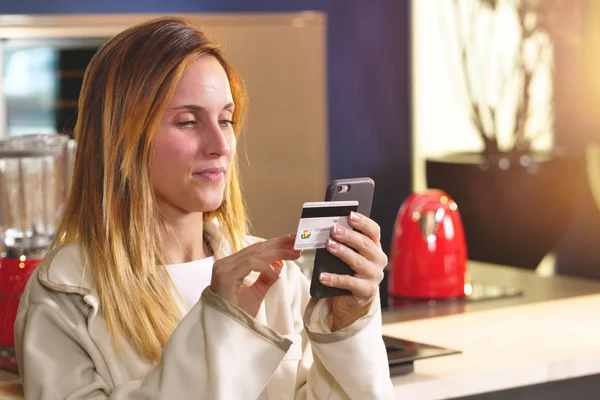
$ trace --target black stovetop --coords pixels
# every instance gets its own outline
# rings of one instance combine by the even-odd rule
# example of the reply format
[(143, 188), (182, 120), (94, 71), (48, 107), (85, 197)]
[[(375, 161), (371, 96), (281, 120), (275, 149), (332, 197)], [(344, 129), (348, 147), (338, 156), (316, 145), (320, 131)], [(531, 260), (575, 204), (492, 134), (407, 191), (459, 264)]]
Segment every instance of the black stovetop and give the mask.
[(476, 282), (472, 282), (470, 286), (466, 286), (465, 295), (464, 297), (441, 299), (415, 298), (409, 298), (389, 295), (382, 298), (382, 309), (386, 310), (415, 308), (424, 307), (431, 307), (448, 304), (459, 303), (467, 303), (515, 297), (523, 295), (523, 290), (518, 288), (497, 285), (488, 283)]

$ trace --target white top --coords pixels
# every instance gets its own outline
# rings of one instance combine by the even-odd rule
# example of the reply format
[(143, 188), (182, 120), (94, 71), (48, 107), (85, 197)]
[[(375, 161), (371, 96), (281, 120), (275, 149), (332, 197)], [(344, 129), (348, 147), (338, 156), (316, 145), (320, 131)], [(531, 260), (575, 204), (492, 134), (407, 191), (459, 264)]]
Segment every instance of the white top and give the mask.
[(214, 262), (214, 256), (202, 259), (179, 264), (171, 264), (166, 266), (169, 274), (177, 290), (181, 296), (184, 302), (184, 312), (186, 312), (194, 306), (198, 301), (204, 289), (210, 285), (212, 274), (212, 270)]

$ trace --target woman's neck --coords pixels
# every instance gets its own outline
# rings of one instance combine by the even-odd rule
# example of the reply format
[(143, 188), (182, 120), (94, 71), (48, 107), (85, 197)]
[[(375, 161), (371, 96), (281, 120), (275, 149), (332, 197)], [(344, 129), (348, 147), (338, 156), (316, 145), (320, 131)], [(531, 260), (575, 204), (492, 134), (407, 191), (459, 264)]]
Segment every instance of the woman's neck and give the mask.
[(163, 234), (163, 242), (165, 245), (167, 260), (167, 264), (178, 264), (197, 260), (208, 257), (208, 253), (203, 238), (203, 217), (202, 213), (187, 213), (185, 214), (164, 216), (166, 225)]

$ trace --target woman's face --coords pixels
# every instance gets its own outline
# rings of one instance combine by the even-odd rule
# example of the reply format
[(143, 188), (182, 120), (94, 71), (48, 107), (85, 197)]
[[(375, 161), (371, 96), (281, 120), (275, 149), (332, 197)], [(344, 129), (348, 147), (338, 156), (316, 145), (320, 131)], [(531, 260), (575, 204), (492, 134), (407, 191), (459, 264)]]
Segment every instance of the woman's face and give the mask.
[(171, 213), (207, 212), (217, 209), (222, 202), (229, 169), (236, 150), (236, 142), (232, 125), (232, 119), (234, 107), (232, 94), (226, 72), (214, 56), (204, 55), (186, 68), (162, 117), (153, 141), (153, 156), (150, 166), (150, 179), (157, 196), (161, 211)]

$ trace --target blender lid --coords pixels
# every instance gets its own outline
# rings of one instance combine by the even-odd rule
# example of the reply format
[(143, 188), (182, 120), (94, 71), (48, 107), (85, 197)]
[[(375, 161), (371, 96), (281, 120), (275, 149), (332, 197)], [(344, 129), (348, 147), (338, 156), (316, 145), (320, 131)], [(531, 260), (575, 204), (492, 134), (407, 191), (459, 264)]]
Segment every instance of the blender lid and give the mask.
[(0, 158), (16, 158), (31, 157), (58, 156), (62, 154), (70, 139), (69, 135), (61, 134), (25, 134), (27, 135), (11, 136), (6, 138), (0, 139)]

